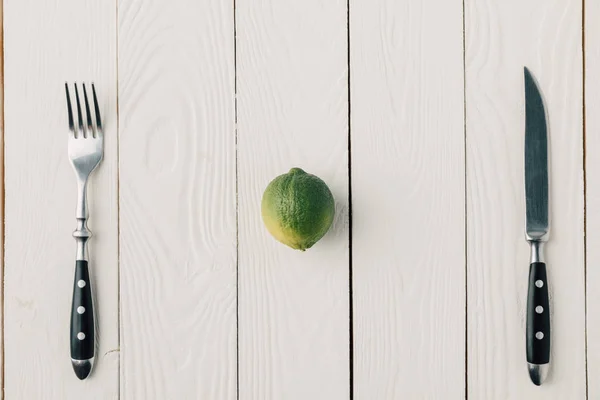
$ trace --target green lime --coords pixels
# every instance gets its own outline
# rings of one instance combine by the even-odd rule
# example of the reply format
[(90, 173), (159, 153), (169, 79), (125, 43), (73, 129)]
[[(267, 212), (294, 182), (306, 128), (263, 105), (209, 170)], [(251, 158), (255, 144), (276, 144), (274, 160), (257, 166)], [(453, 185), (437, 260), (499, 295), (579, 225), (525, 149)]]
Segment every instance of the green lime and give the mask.
[(262, 218), (269, 232), (279, 241), (290, 247), (303, 251), (311, 247), (326, 234), (334, 219), (335, 207), (333, 196), (325, 182), (316, 176), (307, 173), (299, 168), (293, 168), (286, 174), (280, 175), (270, 182), (264, 193), (262, 200)]

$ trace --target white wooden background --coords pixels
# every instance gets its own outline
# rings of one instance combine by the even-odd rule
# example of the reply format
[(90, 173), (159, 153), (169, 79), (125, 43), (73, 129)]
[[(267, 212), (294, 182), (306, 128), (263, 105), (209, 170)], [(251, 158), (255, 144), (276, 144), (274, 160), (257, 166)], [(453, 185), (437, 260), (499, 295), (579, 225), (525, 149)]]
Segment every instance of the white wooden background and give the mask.
[[(600, 2), (586, 0), (3, 0), (3, 192), (2, 393), (4, 399), (254, 399), (258, 400), (517, 399), (600, 399), (600, 24)], [(548, 383), (539, 388), (530, 384), (525, 365), (524, 342), (528, 247), (524, 239), (523, 147), (524, 120), (523, 65), (534, 71), (546, 98), (550, 121), (552, 238), (548, 246), (553, 332), (552, 370)], [(96, 81), (106, 130), (105, 158), (90, 187), (91, 259), (98, 318), (98, 357), (93, 376), (80, 383), (70, 369), (68, 335), (74, 252), (75, 180), (67, 159), (64, 81)], [(336, 197), (337, 214), (332, 231), (310, 251), (301, 254), (274, 241), (262, 226), (259, 209), (261, 195), (269, 180), (297, 165), (325, 179)]]

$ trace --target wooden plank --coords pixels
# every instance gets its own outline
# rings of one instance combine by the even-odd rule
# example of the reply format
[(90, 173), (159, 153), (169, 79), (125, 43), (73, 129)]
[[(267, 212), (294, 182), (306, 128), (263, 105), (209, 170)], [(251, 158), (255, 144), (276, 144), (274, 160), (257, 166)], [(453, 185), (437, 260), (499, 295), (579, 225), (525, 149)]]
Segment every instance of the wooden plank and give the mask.
[(465, 216), (463, 62), (462, 1), (351, 0), (351, 88), (354, 321), (355, 399), (433, 398), (464, 399), (465, 351)]
[[(348, 192), (348, 146), (346, 12), (346, 1), (236, 0), (237, 39), (239, 211), (239, 399), (347, 399), (349, 395)], [(322, 178), (330, 187), (336, 200), (337, 216), (331, 231), (317, 245), (305, 252), (293, 250), (275, 241), (264, 228), (260, 214), (262, 192), (273, 178), (288, 171), (292, 167), (299, 167)]]
[[(114, 399), (118, 397), (119, 344), (118, 340), (118, 250), (116, 82), (116, 25), (115, 2), (96, 0), (81, 1), (71, 0), (4, 0), (5, 110), (5, 234), (5, 395), (7, 399)], [(95, 81), (106, 131), (104, 161), (92, 177), (88, 194), (90, 210), (89, 226), (94, 235), (90, 243), (90, 262), (97, 318), (97, 347), (96, 365), (91, 377), (81, 383), (72, 372), (69, 351), (69, 326), (75, 256), (75, 241), (70, 235), (75, 228), (76, 180), (67, 157), (68, 130), (64, 86), (65, 81)]]
[[(466, 88), (467, 120), (468, 322), (468, 398), (503, 399), (583, 399), (585, 395), (584, 237), (582, 131), (582, 0), (544, 0), (520, 1), (466, 0)], [(547, 382), (540, 388), (533, 386), (528, 376), (525, 357), (525, 314), (529, 253), (529, 247), (524, 238), (524, 112), (523, 65), (535, 74), (545, 98), (549, 118), (551, 233), (546, 249), (551, 301), (552, 337), (551, 371)]]
[(122, 398), (165, 399), (234, 399), (236, 395), (236, 188), (234, 109), (234, 46), (232, 1), (216, 0), (173, 0), (168, 3), (119, 0), (119, 87), (120, 147), (121, 273), (122, 346), (121, 385)]
[(586, 193), (586, 247), (587, 255), (586, 259), (587, 269), (587, 365), (588, 399), (600, 399), (600, 383), (597, 378), (600, 374), (600, 308), (600, 271), (598, 267), (600, 260), (600, 161), (598, 157), (600, 153), (600, 115), (598, 111), (600, 107), (600, 27), (597, 22), (600, 18), (600, 3), (586, 0), (585, 5), (585, 107), (585, 133)]

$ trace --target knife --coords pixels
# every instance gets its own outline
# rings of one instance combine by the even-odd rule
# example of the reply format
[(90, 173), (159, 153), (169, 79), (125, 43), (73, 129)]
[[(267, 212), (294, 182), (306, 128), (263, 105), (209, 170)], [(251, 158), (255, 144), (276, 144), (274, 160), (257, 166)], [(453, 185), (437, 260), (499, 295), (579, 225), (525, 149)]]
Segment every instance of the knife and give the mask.
[(537, 386), (541, 385), (547, 376), (549, 367), (551, 338), (548, 287), (545, 258), (543, 253), (544, 245), (548, 240), (549, 234), (548, 163), (548, 146), (546, 113), (542, 97), (538, 87), (530, 71), (525, 67), (524, 72), (525, 106), (525, 187), (526, 209), (526, 238), (531, 248), (527, 302), (526, 341), (526, 355), (529, 374), (532, 381)]

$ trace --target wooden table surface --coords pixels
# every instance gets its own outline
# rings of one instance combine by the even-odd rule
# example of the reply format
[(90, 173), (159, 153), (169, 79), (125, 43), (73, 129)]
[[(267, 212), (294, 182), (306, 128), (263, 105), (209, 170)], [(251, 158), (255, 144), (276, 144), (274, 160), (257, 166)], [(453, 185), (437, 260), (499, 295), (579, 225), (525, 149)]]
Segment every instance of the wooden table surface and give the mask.
[[(6, 400), (67, 399), (219, 400), (558, 399), (600, 399), (600, 111), (600, 1), (589, 0), (4, 0), (3, 162), (3, 395)], [(533, 70), (547, 102), (550, 131), (552, 233), (547, 248), (552, 314), (552, 366), (548, 382), (539, 388), (530, 383), (525, 364), (525, 311), (529, 249), (524, 236), (524, 118), (523, 65)], [(68, 330), (74, 264), (76, 183), (66, 154), (67, 124), (63, 82), (95, 81), (106, 128), (105, 158), (90, 187), (91, 264), (97, 316), (97, 364), (92, 376), (82, 383), (71, 372)], [(272, 240), (260, 218), (260, 198), (270, 179), (298, 166), (325, 179), (335, 196), (337, 213), (331, 232), (312, 249), (302, 254)]]

